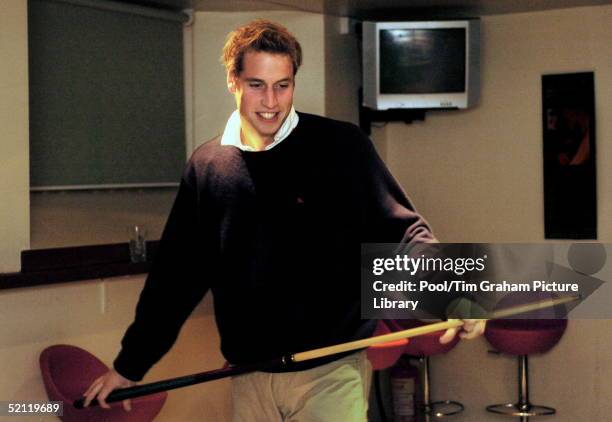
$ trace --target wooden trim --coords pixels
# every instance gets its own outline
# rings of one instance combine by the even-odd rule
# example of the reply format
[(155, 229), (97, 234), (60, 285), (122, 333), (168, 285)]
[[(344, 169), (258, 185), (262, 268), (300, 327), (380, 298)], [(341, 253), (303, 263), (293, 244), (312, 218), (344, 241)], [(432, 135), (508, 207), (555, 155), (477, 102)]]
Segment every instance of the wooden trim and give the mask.
[(68, 282), (147, 273), (151, 265), (151, 260), (157, 249), (159, 241), (148, 241), (147, 246), (147, 262), (139, 263), (130, 263), (129, 248), (127, 243), (43, 249), (22, 251), (22, 271), (13, 273), (0, 273), (0, 290), (44, 285)]

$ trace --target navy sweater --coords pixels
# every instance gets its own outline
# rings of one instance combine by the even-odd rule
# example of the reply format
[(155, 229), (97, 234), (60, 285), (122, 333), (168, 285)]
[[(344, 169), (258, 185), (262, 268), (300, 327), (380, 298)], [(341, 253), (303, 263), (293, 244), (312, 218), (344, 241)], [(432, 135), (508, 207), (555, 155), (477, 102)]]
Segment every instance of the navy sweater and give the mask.
[[(245, 152), (231, 146), (220, 146), (220, 136), (204, 144), (196, 150), (186, 166), (177, 196), (161, 239), (158, 251), (137, 305), (135, 319), (124, 336), (121, 351), (114, 364), (116, 370), (128, 379), (139, 380), (170, 349), (186, 319), (208, 290), (212, 291), (223, 356), (233, 365), (264, 361), (292, 353), (366, 337), (372, 334), (376, 322), (360, 319), (360, 243), (365, 242), (424, 242), (434, 239), (427, 224), (414, 209), (377, 154), (370, 140), (354, 125), (300, 112), (298, 125), (287, 139), (269, 151)], [(330, 360), (296, 364), (282, 370), (301, 370)]]

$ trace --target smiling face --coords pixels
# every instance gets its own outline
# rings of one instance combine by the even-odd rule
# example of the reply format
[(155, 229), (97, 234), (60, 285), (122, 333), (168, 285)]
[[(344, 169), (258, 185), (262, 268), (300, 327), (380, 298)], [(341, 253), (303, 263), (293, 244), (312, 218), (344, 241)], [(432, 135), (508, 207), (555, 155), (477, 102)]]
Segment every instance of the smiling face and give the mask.
[(292, 60), (288, 55), (255, 51), (251, 51), (244, 54), (242, 72), (238, 75), (228, 75), (228, 89), (235, 97), (241, 120), (241, 139), (243, 144), (250, 145), (259, 150), (273, 142), (274, 136), (287, 117), (292, 107), (294, 87), (294, 74)]

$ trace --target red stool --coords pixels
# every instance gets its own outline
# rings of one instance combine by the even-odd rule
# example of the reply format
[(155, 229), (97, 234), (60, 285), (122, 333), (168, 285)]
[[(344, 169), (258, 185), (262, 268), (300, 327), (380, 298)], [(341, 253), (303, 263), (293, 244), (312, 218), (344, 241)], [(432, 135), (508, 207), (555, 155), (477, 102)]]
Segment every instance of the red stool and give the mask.
[(487, 406), (487, 411), (499, 414), (524, 418), (541, 415), (552, 415), (557, 411), (553, 408), (531, 404), (529, 400), (528, 369), (528, 355), (536, 353), (545, 353), (557, 344), (567, 327), (567, 320), (563, 319), (500, 319), (488, 321), (485, 332), (485, 337), (494, 348), (502, 353), (518, 356), (518, 378), (519, 384), (518, 389), (519, 397), (517, 403), (498, 404)]
[[(372, 365), (373, 370), (380, 370), (392, 367), (404, 352), (405, 347), (408, 343), (407, 338), (394, 341), (370, 346), (366, 351), (368, 359)], [(399, 331), (403, 329), (394, 320), (380, 320), (372, 336), (377, 336)]]
[(128, 412), (124, 411), (121, 403), (111, 403), (111, 409), (103, 409), (96, 406), (79, 410), (73, 407), (73, 401), (81, 397), (83, 393), (94, 380), (108, 371), (108, 367), (96, 357), (85, 350), (75, 346), (65, 345), (55, 345), (47, 348), (40, 354), (40, 368), (45, 388), (50, 401), (63, 401), (63, 416), (59, 418), (63, 421), (78, 421), (101, 422), (105, 421), (122, 422), (150, 422), (157, 416), (165, 402), (168, 393), (163, 392), (143, 397), (132, 399), (132, 410)]
[[(386, 369), (394, 365), (404, 352), (405, 347), (408, 343), (408, 339), (402, 339), (394, 341), (371, 346), (366, 349), (367, 356), (372, 366), (374, 379), (374, 388), (376, 396), (376, 401), (380, 415), (381, 420), (386, 421), (387, 419), (384, 409), (381, 387), (380, 370)], [(387, 334), (398, 331), (402, 329), (394, 320), (380, 320), (373, 334), (375, 336)]]
[[(429, 361), (430, 356), (449, 352), (453, 348), (456, 346), (460, 338), (457, 336), (450, 342), (446, 344), (440, 344), (439, 339), (444, 333), (444, 331), (438, 331), (433, 333), (422, 335), (412, 338), (405, 348), (404, 353), (408, 355), (419, 359), (419, 385), (420, 399), (418, 403), (418, 412), (429, 416), (440, 417), (453, 415), (464, 411), (464, 405), (456, 401), (449, 400), (432, 402), (430, 398), (430, 384)], [(424, 322), (413, 320), (398, 321), (404, 329), (427, 324)]]

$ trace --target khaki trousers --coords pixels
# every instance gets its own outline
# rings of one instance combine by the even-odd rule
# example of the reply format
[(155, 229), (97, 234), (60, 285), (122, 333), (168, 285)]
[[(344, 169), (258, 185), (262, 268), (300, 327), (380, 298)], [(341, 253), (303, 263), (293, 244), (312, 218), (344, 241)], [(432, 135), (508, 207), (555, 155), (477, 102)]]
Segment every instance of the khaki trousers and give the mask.
[(233, 422), (366, 422), (367, 418), (368, 397), (372, 370), (364, 350), (338, 360), (309, 370), (281, 373), (272, 373), (258, 372), (232, 377)]

